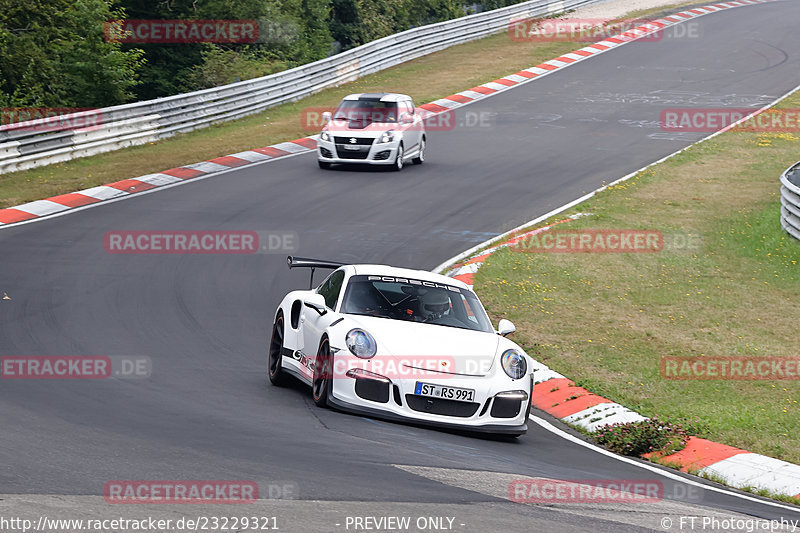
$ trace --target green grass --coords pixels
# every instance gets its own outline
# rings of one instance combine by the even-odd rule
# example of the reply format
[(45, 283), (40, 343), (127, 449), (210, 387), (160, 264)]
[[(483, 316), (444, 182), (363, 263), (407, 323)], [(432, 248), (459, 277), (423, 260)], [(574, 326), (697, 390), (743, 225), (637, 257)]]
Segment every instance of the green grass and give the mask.
[[(730, 132), (706, 141), (599, 194), (555, 219), (579, 212), (592, 214), (561, 225), (557, 229), (601, 228), (616, 229), (656, 229), (666, 234), (690, 232), (700, 236), (699, 248), (643, 254), (551, 254), (502, 251), (491, 256), (476, 276), (475, 285), (493, 318), (509, 318), (517, 324), (516, 339), (531, 355), (590, 390), (652, 417), (697, 420), (708, 429), (708, 439), (800, 464), (800, 383), (796, 381), (680, 381), (662, 379), (658, 365), (662, 356), (749, 356), (798, 357), (800, 302), (800, 244), (781, 231), (779, 220), (779, 174), (800, 158), (800, 137), (790, 134)], [(779, 106), (789, 108), (800, 106), (800, 94), (792, 95)]]

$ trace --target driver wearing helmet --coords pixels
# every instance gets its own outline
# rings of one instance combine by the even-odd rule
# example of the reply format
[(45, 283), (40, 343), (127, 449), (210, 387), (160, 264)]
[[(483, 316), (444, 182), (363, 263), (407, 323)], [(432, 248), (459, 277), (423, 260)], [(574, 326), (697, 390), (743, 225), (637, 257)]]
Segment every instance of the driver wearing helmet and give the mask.
[(445, 290), (436, 288), (427, 290), (419, 296), (421, 321), (428, 322), (439, 319), (444, 315), (450, 311), (450, 300), (448, 295)]

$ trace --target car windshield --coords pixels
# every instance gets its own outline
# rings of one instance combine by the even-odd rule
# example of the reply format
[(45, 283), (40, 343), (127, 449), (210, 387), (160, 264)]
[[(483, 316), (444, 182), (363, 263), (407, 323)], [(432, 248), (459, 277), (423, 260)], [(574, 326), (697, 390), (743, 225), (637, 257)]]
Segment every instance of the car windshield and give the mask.
[(398, 107), (396, 102), (369, 101), (355, 100), (345, 100), (340, 103), (333, 116), (334, 120), (347, 120), (351, 122), (358, 122), (367, 124), (374, 123), (396, 123), (398, 115)]
[(365, 275), (351, 276), (342, 304), (341, 312), (352, 314), (426, 323), (486, 332), (494, 332), (491, 323), (476, 295), (469, 290), (454, 286), (427, 281), (396, 277)]

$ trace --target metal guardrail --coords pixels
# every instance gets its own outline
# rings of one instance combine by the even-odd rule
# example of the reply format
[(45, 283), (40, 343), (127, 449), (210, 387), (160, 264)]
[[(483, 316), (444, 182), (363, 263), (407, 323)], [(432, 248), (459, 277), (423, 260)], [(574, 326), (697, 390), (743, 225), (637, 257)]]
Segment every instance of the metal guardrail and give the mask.
[(0, 173), (27, 169), (159, 140), (176, 134), (243, 117), (283, 103), (295, 101), (326, 88), (336, 86), (454, 45), (477, 39), (506, 29), (512, 20), (546, 16), (594, 3), (601, 0), (533, 0), (512, 6), (412, 29), (383, 38), (319, 61), (267, 76), (209, 89), (152, 100), (120, 105), (64, 117), (87, 115), (98, 122), (95, 126), (54, 131), (41, 131), (57, 119), (28, 121), (0, 127)]
[(786, 231), (796, 239), (800, 240), (800, 161), (783, 173), (780, 178), (781, 184), (781, 224), (784, 230)]

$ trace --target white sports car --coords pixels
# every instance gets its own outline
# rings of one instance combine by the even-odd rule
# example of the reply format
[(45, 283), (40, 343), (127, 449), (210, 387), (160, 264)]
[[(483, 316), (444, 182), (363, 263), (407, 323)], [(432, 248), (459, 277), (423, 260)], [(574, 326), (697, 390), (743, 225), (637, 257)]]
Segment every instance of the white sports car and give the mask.
[(415, 109), (412, 99), (408, 95), (391, 93), (360, 93), (348, 95), (344, 98), (332, 115), (328, 111), (322, 114), (326, 123), (319, 136), (317, 146), (319, 167), (327, 169), (334, 163), (392, 165), (394, 170), (401, 170), (408, 159), (418, 165), (424, 162), (426, 135), (423, 117)]
[(268, 357), (269, 380), (275, 385), (282, 385), (291, 375), (310, 386), (315, 404), (379, 418), (410, 421), (434, 426), (516, 436), (526, 432), (533, 383), (532, 362), (520, 347), (504, 337), (515, 330), (511, 322), (502, 319), (495, 331), (478, 297), (463, 282), (429, 272), (378, 265), (344, 264), (289, 256), (289, 268), (310, 267), (313, 288), (314, 268), (335, 269), (317, 288), (292, 291), (285, 296), (275, 313)]

